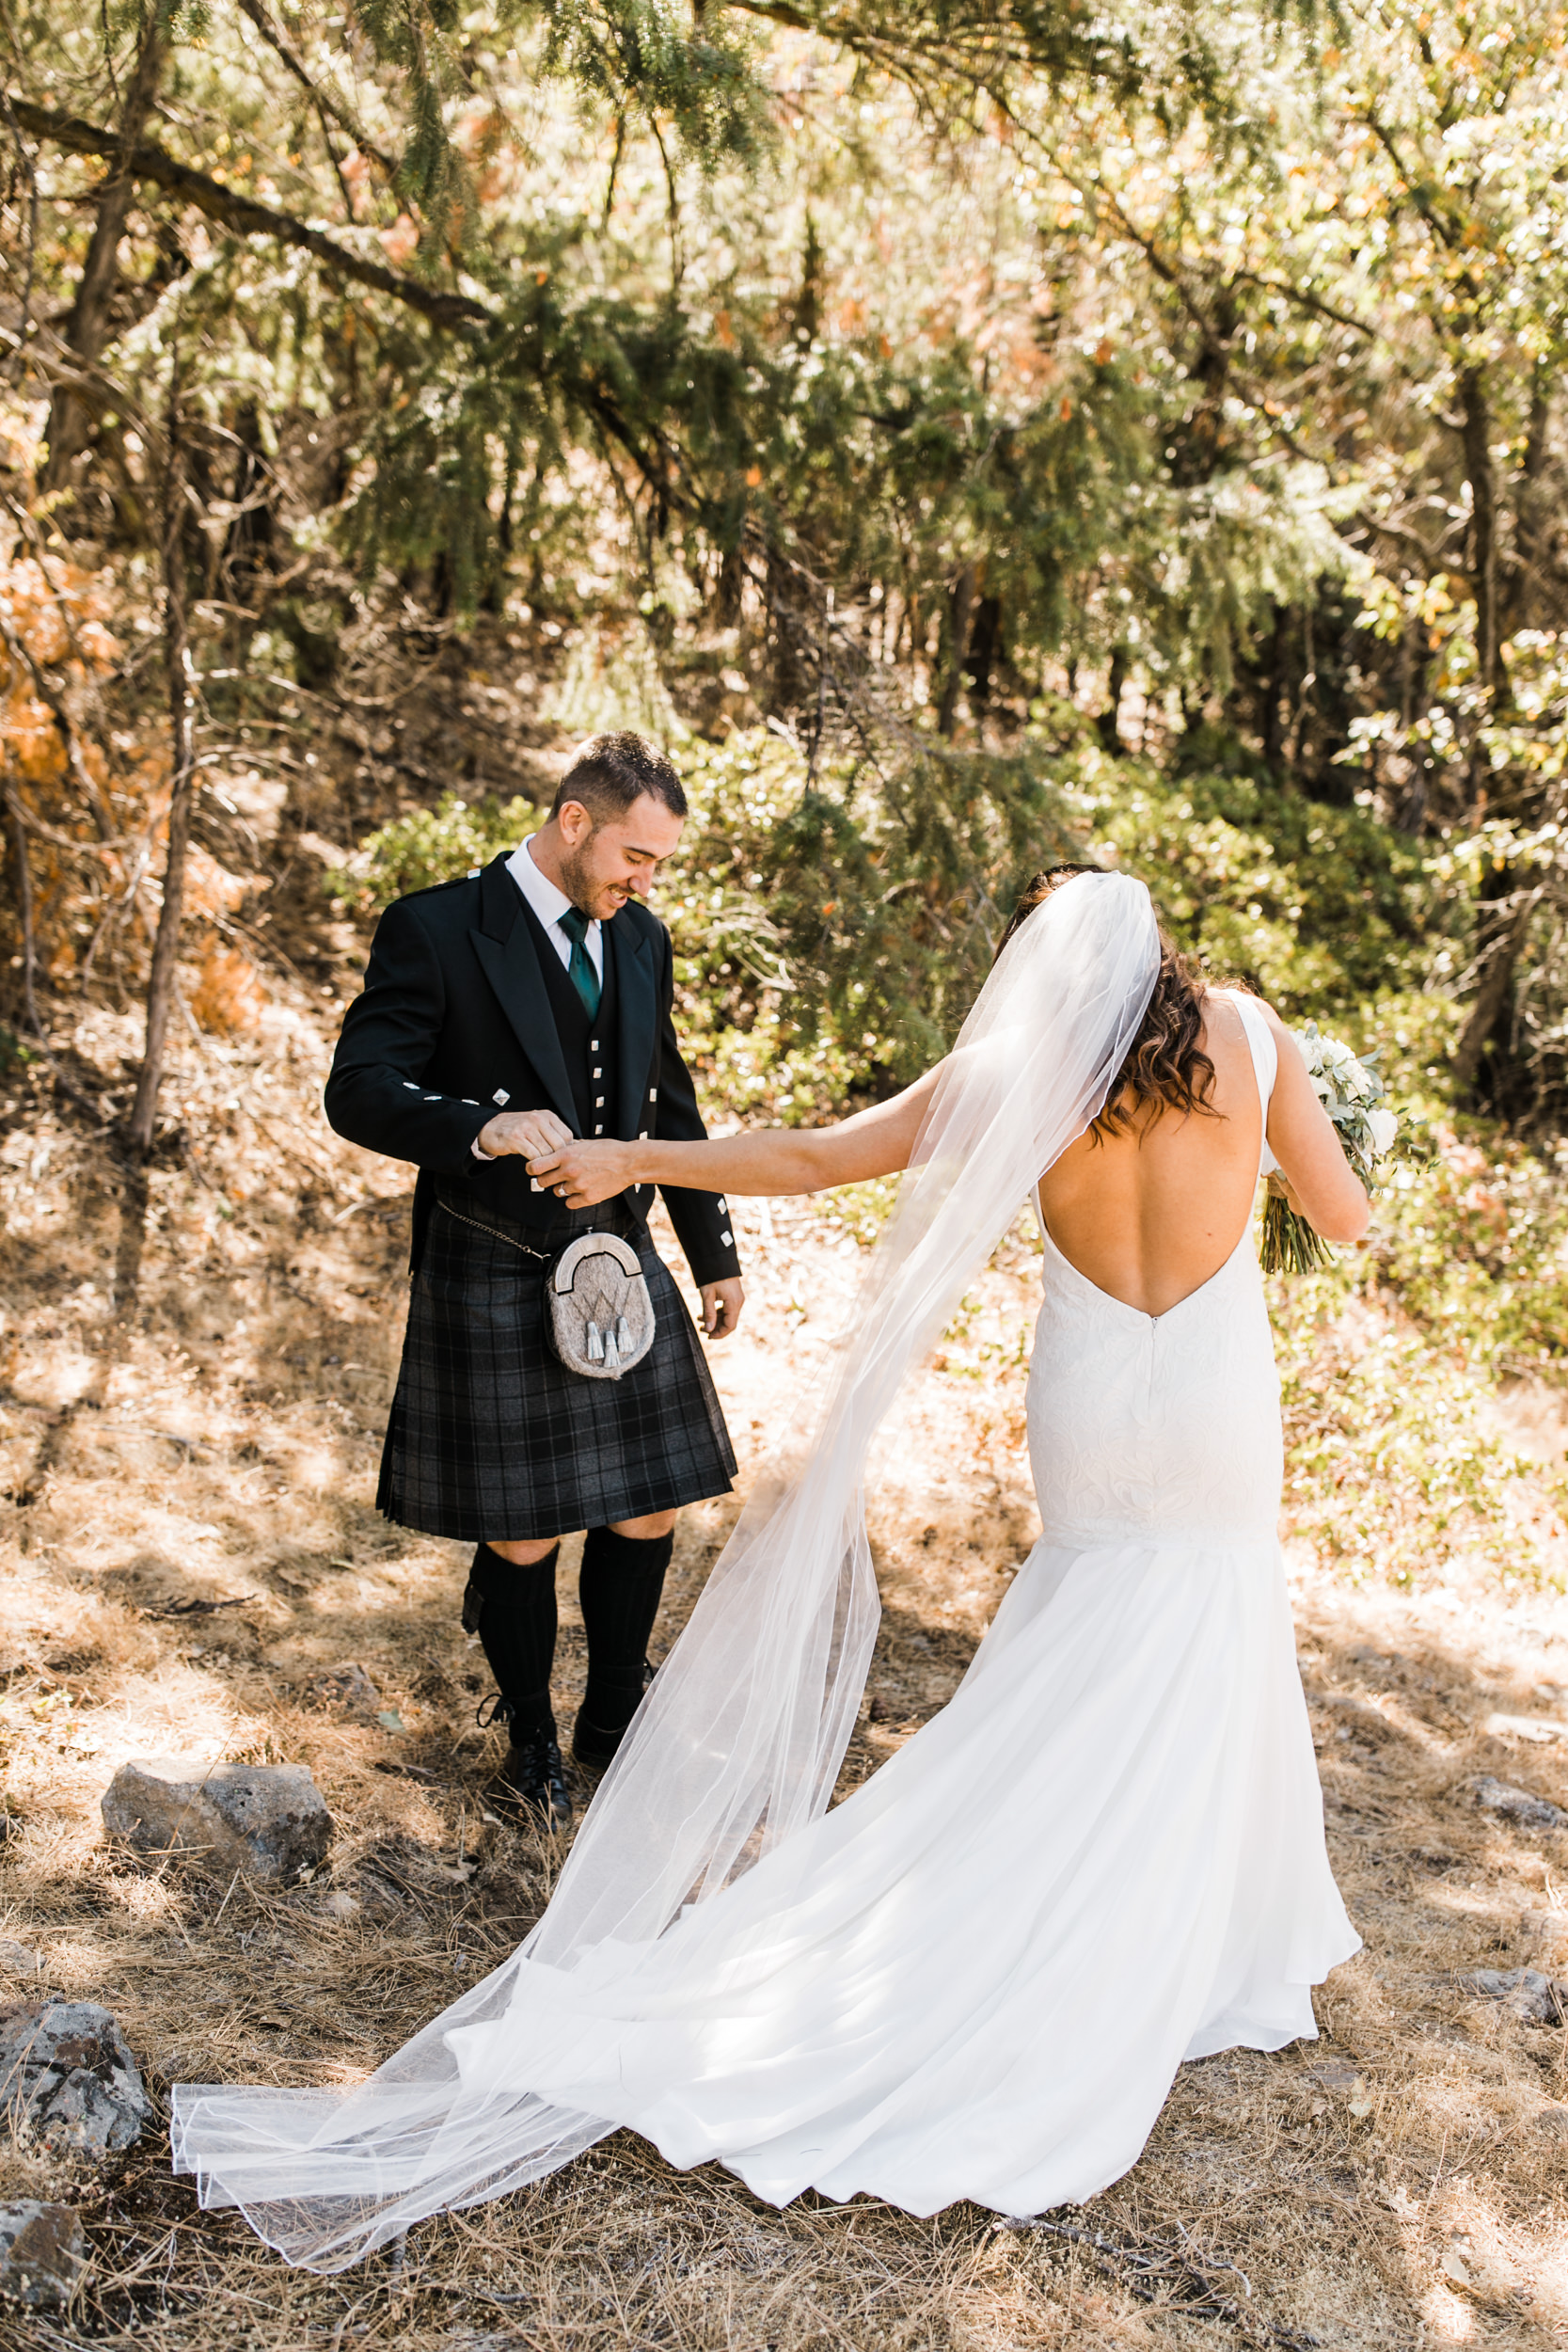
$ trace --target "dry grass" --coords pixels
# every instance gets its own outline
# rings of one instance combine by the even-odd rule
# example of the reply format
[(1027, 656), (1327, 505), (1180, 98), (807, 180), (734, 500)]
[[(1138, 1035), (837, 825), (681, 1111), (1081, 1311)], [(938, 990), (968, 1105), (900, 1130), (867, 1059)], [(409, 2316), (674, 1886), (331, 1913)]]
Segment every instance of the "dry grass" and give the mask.
[[(54, 1109), (11, 1086), (0, 1156), (7, 1223), (0, 1256), (0, 1536), (6, 1581), (0, 1713), (12, 1834), (0, 1851), (0, 1936), (38, 1966), (0, 1964), (0, 1994), (100, 1998), (119, 2016), (157, 2097), (177, 2077), (334, 2081), (357, 2075), (514, 1944), (548, 1895), (549, 1856), (480, 1821), (473, 1800), (492, 1750), (472, 1723), (483, 1664), (457, 1627), (460, 1552), (383, 1526), (370, 1504), (380, 1426), (399, 1335), (406, 1189), (400, 1171), (338, 1146), (312, 1107), (323, 1038), (302, 997), (183, 1051), (170, 1094), (190, 1106), (185, 1138), (140, 1188), (77, 1099)], [(1468, 1782), (1491, 1771), (1568, 1802), (1568, 1756), (1487, 1734), (1489, 1715), (1553, 1712), (1568, 1679), (1568, 1613), (1552, 1596), (1505, 1597), (1481, 1578), (1424, 1594), (1336, 1584), (1305, 1555), (1294, 1563), (1304, 1669), (1319, 1729), (1336, 1866), (1369, 1947), (1320, 1996), (1323, 2043), (1271, 2058), (1236, 2053), (1184, 2071), (1141, 2165), (1066, 2231), (1009, 2231), (967, 2206), (921, 2224), (868, 2201), (773, 2213), (718, 2170), (680, 2177), (625, 2134), (533, 2192), (429, 2225), (402, 2252), (330, 2283), (291, 2275), (229, 2217), (201, 2217), (153, 2139), (103, 2176), (55, 2177), (24, 2148), (6, 2156), (0, 2192), (67, 2194), (87, 2211), (96, 2268), (79, 2310), (55, 2321), (0, 2322), (0, 2342), (351, 2347), (731, 2348), (1285, 2345), (1545, 2344), (1568, 2341), (1562, 2186), (1568, 2100), (1562, 2031), (1520, 2024), (1453, 1981), (1475, 1967), (1568, 1967), (1563, 1845), (1479, 1813)], [(1021, 1410), (1034, 1255), (1020, 1234), (983, 1279), (887, 1445), (873, 1522), (887, 1615), (847, 1779), (862, 1776), (946, 1699), (1034, 1530)], [(270, 1897), (183, 1867), (138, 1867), (103, 1846), (97, 1799), (124, 1756), (166, 1750), (310, 1762), (340, 1824), (331, 1866), (314, 1883)], [(742, 1457), (752, 1464), (847, 1294), (857, 1245), (831, 1215), (780, 1207), (750, 1215), (751, 1321), (716, 1364)], [(94, 1014), (67, 1053), (66, 1074), (89, 1102), (119, 1084), (130, 1037)], [(689, 1605), (734, 1511), (727, 1502), (685, 1516), (666, 1635)], [(581, 1630), (566, 1602), (558, 1697), (569, 1708), (582, 1674)]]

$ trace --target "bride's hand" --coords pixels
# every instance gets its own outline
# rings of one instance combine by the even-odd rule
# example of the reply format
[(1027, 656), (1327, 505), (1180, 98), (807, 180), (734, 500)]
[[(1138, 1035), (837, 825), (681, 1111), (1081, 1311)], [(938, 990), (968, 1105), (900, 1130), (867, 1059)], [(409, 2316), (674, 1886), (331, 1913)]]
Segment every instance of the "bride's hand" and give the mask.
[(605, 1140), (571, 1141), (527, 1162), (529, 1172), (538, 1189), (550, 1191), (573, 1209), (590, 1207), (620, 1195), (635, 1183), (631, 1148), (620, 1140)]

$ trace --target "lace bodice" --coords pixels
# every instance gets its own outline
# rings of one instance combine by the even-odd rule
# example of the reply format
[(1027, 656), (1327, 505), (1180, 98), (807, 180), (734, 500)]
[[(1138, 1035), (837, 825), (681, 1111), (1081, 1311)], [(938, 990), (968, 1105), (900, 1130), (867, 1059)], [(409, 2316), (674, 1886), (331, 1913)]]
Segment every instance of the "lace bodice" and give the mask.
[[(1030, 1452), (1045, 1534), (1054, 1543), (1088, 1547), (1148, 1534), (1272, 1537), (1275, 1532), (1282, 1471), (1277, 1373), (1250, 1225), (1227, 1261), (1209, 1280), (1163, 1315), (1150, 1316), (1101, 1290), (1068, 1261), (1046, 1233), (1043, 1301), (1038, 1318), (1027, 1396)], [(1233, 993), (1248, 1038), (1265, 1120), (1277, 1064), (1273, 1037), (1256, 1002)], [(1260, 1174), (1276, 1165), (1264, 1140)]]

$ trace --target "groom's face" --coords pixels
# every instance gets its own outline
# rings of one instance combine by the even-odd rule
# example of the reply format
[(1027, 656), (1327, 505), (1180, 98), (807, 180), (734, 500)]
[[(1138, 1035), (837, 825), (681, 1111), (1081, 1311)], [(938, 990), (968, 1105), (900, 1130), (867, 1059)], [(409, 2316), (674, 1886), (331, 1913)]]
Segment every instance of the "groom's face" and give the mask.
[(607, 820), (595, 829), (588, 811), (578, 803), (567, 802), (560, 812), (562, 885), (575, 905), (594, 919), (610, 920), (631, 896), (646, 898), (663, 861), (673, 853), (680, 842), (684, 822), (652, 795), (642, 794), (623, 816)]

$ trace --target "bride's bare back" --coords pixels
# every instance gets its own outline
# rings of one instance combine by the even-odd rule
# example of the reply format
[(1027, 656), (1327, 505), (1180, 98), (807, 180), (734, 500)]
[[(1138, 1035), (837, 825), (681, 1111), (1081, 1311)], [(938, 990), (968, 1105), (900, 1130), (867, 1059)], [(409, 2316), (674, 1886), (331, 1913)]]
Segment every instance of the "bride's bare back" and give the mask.
[(1100, 1289), (1138, 1311), (1160, 1316), (1206, 1283), (1230, 1258), (1251, 1216), (1262, 1139), (1259, 1091), (1242, 1018), (1227, 995), (1212, 993), (1206, 998), (1200, 1042), (1216, 1073), (1205, 1115), (1150, 1107), (1126, 1131), (1099, 1136), (1091, 1131), (1070, 1145), (1040, 1181), (1039, 1205), (1051, 1238), (1072, 1265)]
[[(1251, 1219), (1262, 1140), (1259, 1089), (1242, 1017), (1227, 992), (1210, 992), (1204, 998), (1201, 1047), (1214, 1066), (1214, 1081), (1204, 1115), (1154, 1108), (1127, 1132), (1098, 1137), (1091, 1132), (1070, 1145), (1040, 1181), (1039, 1204), (1051, 1240), (1075, 1268), (1106, 1294), (1153, 1317), (1164, 1314), (1212, 1278), (1232, 1255)], [(1298, 1201), (1320, 1231), (1337, 1240), (1357, 1239), (1367, 1221), (1366, 1199), (1310, 1087), (1300, 1055), (1272, 1009), (1259, 1005), (1275, 1034), (1280, 1067), (1270, 1108), (1268, 1138)]]

